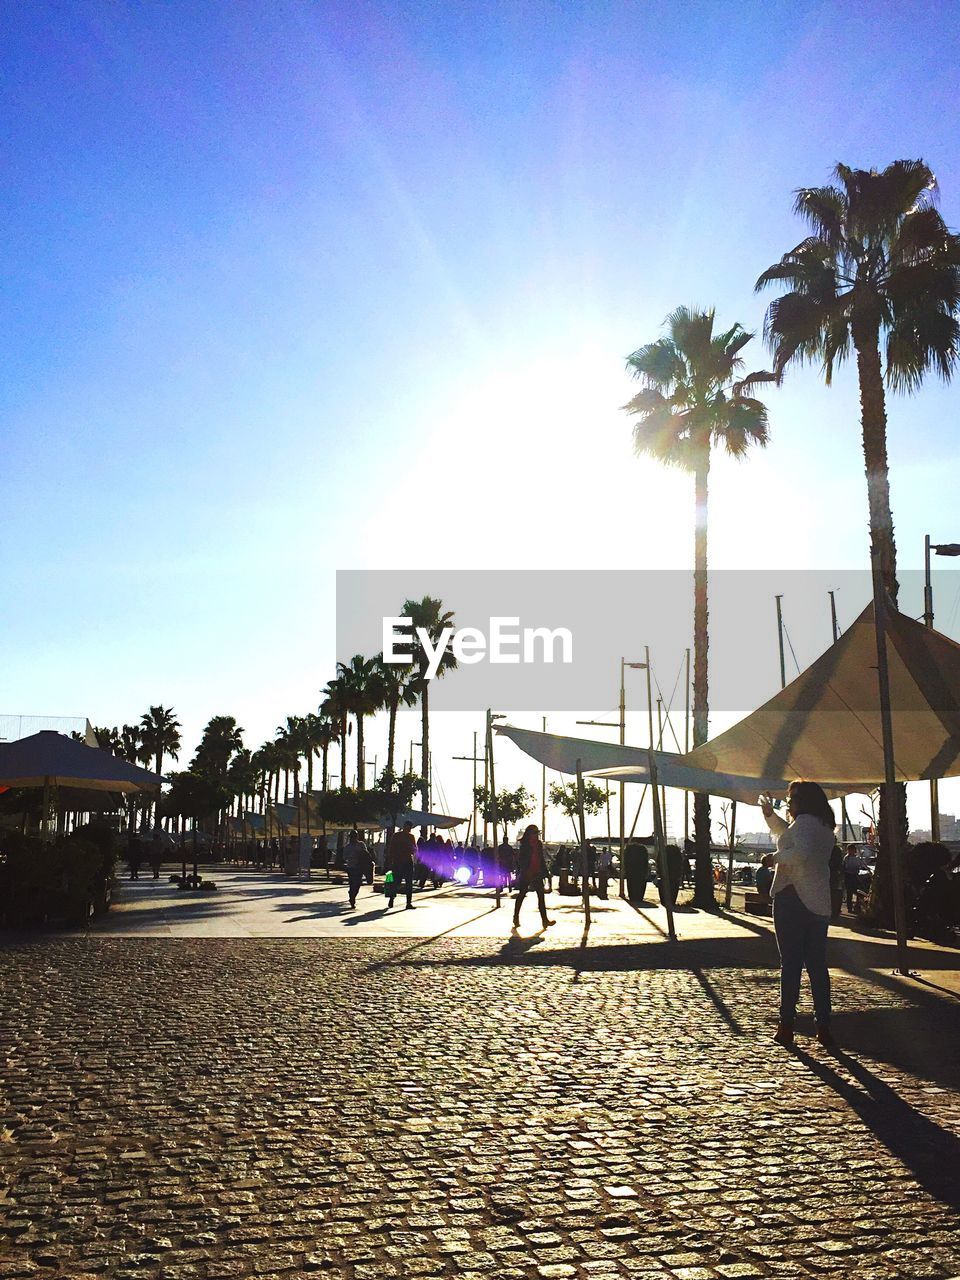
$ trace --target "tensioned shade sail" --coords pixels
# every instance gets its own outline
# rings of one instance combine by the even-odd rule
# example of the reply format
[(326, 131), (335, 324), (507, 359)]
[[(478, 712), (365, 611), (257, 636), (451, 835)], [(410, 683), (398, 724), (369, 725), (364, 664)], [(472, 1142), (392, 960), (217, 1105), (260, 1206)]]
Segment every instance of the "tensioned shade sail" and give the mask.
[[(688, 754), (654, 752), (659, 784), (750, 801), (761, 791), (782, 796), (790, 779), (816, 779), (831, 796), (871, 788), (884, 780), (874, 615), (872, 603), (843, 635), (801, 675), (745, 719)], [(904, 615), (887, 611), (887, 645), (896, 776), (905, 781), (960, 775), (960, 644)], [(616, 781), (649, 782), (647, 749), (565, 737), (502, 725), (495, 728), (536, 760), (563, 773), (573, 774), (580, 759), (582, 772)]]
[[(643, 784), (649, 782), (649, 749), (605, 743), (517, 728), (509, 725), (497, 725), (497, 732), (511, 739), (528, 755), (550, 768), (566, 774), (575, 774), (579, 759), (582, 772), (596, 779)], [(768, 792), (774, 796), (785, 795), (789, 781), (778, 777), (738, 776), (690, 766), (682, 755), (655, 750), (654, 755), (659, 785), (720, 796), (754, 804), (760, 792)], [(842, 794), (844, 788), (830, 787), (828, 793)]]
[(62, 734), (48, 730), (8, 743), (0, 743), (0, 785), (10, 787), (41, 787), (47, 784), (123, 793), (134, 793), (158, 789), (163, 780), (161, 776), (127, 762), (99, 748), (88, 746)]
[[(697, 768), (743, 774), (840, 781), (849, 790), (862, 790), (884, 781), (874, 609), (872, 603), (827, 651), (783, 690), (740, 722), (683, 757), (686, 763)], [(934, 630), (888, 608), (886, 622), (893, 741), (897, 778), (905, 781), (960, 775), (960, 645)]]

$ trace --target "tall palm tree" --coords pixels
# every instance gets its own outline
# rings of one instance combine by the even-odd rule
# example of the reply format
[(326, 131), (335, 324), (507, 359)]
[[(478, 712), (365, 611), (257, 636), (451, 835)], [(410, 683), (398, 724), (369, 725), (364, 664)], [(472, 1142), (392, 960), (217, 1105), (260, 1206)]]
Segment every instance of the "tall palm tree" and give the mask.
[[(756, 289), (783, 282), (788, 288), (768, 309), (765, 330), (773, 355), (773, 376), (780, 379), (791, 362), (819, 361), (826, 384), (852, 349), (856, 357), (861, 407), (861, 435), (865, 466), (871, 541), (885, 589), (895, 603), (898, 593), (896, 556), (888, 473), (885, 384), (895, 391), (914, 392), (931, 369), (948, 381), (960, 355), (960, 237), (950, 232), (935, 206), (937, 186), (933, 173), (922, 160), (898, 160), (878, 172), (835, 166), (837, 185), (797, 190), (794, 209), (808, 224), (812, 233), (759, 276)], [(899, 783), (892, 793), (881, 787), (881, 833), (886, 831), (887, 805), (900, 842), (906, 842), (905, 788)], [(888, 850), (882, 834), (874, 899), (877, 914), (887, 918), (892, 910)]]
[(330, 717), (322, 709), (316, 717), (317, 724), (314, 732), (315, 749), (320, 751), (321, 757), (321, 791), (326, 792), (328, 788), (328, 754), (330, 746), (339, 741), (337, 726)]
[[(93, 726), (93, 732), (99, 748), (119, 756), (122, 745), (120, 734), (116, 727), (107, 727)], [(83, 741), (83, 735), (78, 735), (78, 740)]]
[[(425, 596), (420, 601), (405, 600), (400, 616), (410, 618), (415, 633), (411, 651), (414, 670), (413, 686), (421, 704), (421, 750), (422, 806), (425, 811), (430, 807), (429, 703), (429, 689), (430, 681), (427, 677), (429, 658), (424, 647), (416, 637), (418, 627), (426, 632), (432, 645), (436, 645), (443, 629), (454, 626), (454, 614), (450, 611), (445, 611), (440, 600)], [(437, 673), (438, 679), (457, 667), (457, 660), (448, 646), (444, 651)]]
[[(744, 367), (740, 353), (754, 335), (736, 324), (726, 331), (714, 333), (715, 312), (680, 307), (666, 318), (667, 335), (636, 350), (627, 360), (627, 368), (643, 385), (623, 409), (638, 418), (633, 433), (635, 452), (693, 473), (695, 494), (693, 746), (708, 740), (708, 591), (707, 566), (708, 484), (712, 445), (721, 445), (733, 458), (743, 458), (751, 445), (764, 446), (768, 441), (767, 414), (764, 404), (748, 395), (736, 376)], [(709, 796), (694, 795), (695, 905), (707, 909), (715, 909), (711, 855)]]
[(374, 658), (383, 690), (384, 704), (388, 712), (388, 742), (386, 771), (393, 776), (396, 739), (396, 722), (398, 710), (401, 705), (408, 707), (415, 705), (418, 697), (418, 692), (412, 667), (394, 663), (385, 663), (382, 652)]
[(340, 790), (346, 790), (346, 740), (349, 730), (348, 722), (351, 711), (348, 690), (340, 675), (328, 681), (322, 692), (323, 698), (320, 709), (321, 713), (329, 718), (336, 725), (336, 736), (340, 746)]
[[(179, 750), (181, 745), (180, 722), (176, 719), (173, 708), (167, 708), (158, 705), (149, 707), (148, 712), (142, 715), (140, 723), (141, 752), (152, 757), (155, 764), (155, 773), (161, 774), (164, 757), (168, 756), (174, 760), (179, 759)], [(155, 823), (159, 817), (159, 791), (155, 813)]]
[(174, 760), (178, 759), (181, 742), (180, 723), (175, 717), (173, 709), (159, 706), (149, 706), (148, 712), (141, 717), (140, 730), (142, 748), (150, 753), (155, 764), (155, 772), (160, 775), (164, 757), (168, 755)]
[(384, 705), (384, 689), (376, 659), (366, 659), (360, 654), (353, 656), (349, 663), (337, 663), (337, 673), (344, 686), (348, 709), (355, 717), (357, 728), (357, 786), (360, 791), (365, 790), (364, 721), (366, 716), (374, 714)]

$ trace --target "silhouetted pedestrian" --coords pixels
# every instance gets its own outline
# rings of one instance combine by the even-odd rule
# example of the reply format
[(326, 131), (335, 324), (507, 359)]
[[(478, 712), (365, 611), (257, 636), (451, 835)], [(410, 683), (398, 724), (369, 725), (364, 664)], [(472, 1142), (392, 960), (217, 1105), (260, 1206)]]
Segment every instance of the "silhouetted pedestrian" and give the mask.
[(547, 917), (544, 890), (545, 858), (538, 827), (532, 824), (525, 829), (517, 848), (517, 896), (514, 909), (513, 926), (518, 929), (520, 908), (528, 890), (533, 889), (536, 893), (543, 929), (555, 923)]
[(407, 910), (412, 908), (414, 865), (417, 854), (417, 842), (412, 833), (412, 823), (408, 821), (403, 824), (402, 829), (394, 832), (387, 851), (386, 862), (386, 870), (393, 873), (393, 879), (385, 889), (388, 907), (392, 907), (394, 900), (402, 882), (405, 886)]

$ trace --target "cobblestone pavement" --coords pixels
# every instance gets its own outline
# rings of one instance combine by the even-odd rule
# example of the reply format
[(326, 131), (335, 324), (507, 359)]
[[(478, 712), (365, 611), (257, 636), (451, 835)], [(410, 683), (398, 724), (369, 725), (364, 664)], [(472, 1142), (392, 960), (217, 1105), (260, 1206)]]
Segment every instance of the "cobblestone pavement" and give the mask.
[(959, 1002), (908, 995), (880, 975), (839, 972), (834, 981), (842, 1053), (832, 1056), (803, 1036), (793, 1054), (768, 1039), (776, 982), (769, 939), (747, 935), (721, 945), (570, 946), (493, 940), (60, 938), (8, 944), (0, 952), (0, 1280), (39, 1276), (222, 1280), (244, 1276), (543, 1278), (571, 1277), (697, 1280), (760, 1276), (947, 1277), (960, 1273)]

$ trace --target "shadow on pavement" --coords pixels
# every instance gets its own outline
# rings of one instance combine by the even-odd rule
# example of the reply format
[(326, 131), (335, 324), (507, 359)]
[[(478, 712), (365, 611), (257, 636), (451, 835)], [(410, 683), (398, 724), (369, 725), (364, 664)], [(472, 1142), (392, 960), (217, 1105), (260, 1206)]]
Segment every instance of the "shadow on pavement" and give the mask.
[[(871, 1132), (911, 1173), (926, 1191), (942, 1203), (960, 1209), (960, 1138), (928, 1118), (903, 1099), (887, 1084), (846, 1052), (836, 1051), (833, 1056), (834, 1065), (795, 1047), (793, 1052), (809, 1071), (838, 1094)], [(840, 1070), (853, 1078), (846, 1080)]]

